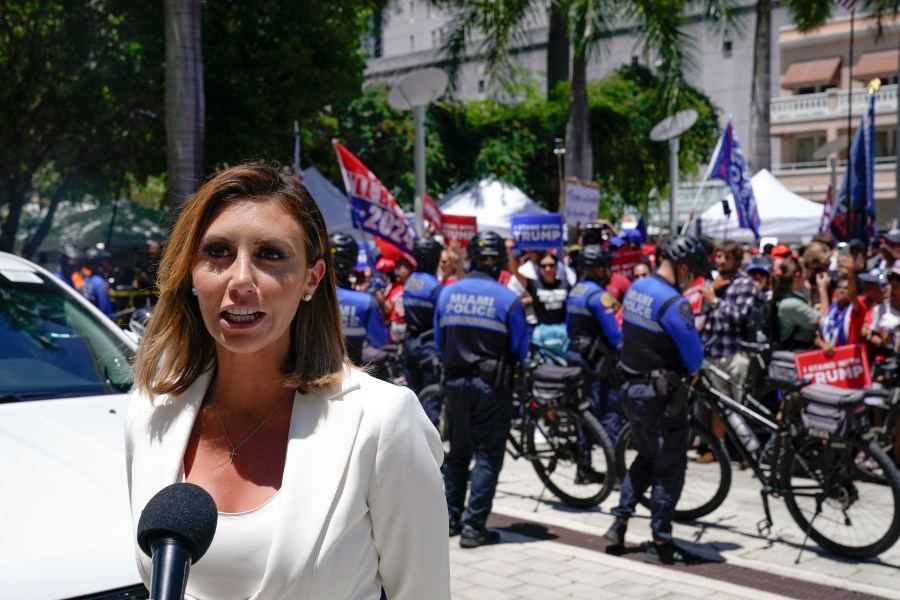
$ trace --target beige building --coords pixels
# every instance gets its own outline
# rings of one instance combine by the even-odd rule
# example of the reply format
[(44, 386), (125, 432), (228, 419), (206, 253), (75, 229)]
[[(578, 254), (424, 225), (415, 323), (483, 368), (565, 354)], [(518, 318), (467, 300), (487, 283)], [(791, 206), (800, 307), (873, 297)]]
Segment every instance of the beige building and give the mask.
[(896, 149), (898, 70), (900, 66), (900, 20), (885, 22), (881, 37), (876, 35), (875, 22), (869, 19), (857, 18), (853, 21), (853, 43), (851, 56), (851, 18), (847, 16), (834, 19), (815, 32), (804, 35), (791, 26), (780, 27), (778, 38), (781, 70), (774, 74), (781, 89), (771, 104), (771, 133), (773, 141), (773, 172), (789, 189), (809, 199), (824, 200), (834, 172), (835, 187), (839, 190), (845, 173), (849, 148), (847, 142), (848, 124), (851, 142), (867, 104), (867, 86), (872, 79), (880, 78), (881, 87), (875, 93), (876, 156), (875, 181), (876, 212), (881, 227), (897, 217)]

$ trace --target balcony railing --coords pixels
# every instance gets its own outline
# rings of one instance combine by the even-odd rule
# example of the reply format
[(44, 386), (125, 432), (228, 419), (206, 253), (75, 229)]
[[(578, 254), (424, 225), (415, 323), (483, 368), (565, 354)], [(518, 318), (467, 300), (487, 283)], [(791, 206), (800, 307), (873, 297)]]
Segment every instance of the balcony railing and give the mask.
[[(839, 118), (846, 117), (851, 94), (844, 90), (832, 89), (825, 92), (775, 98), (771, 98), (771, 123), (776, 124)], [(898, 86), (893, 84), (881, 87), (875, 94), (875, 114), (895, 113), (897, 109)], [(852, 91), (852, 115), (858, 117), (865, 111), (867, 91), (862, 89)]]

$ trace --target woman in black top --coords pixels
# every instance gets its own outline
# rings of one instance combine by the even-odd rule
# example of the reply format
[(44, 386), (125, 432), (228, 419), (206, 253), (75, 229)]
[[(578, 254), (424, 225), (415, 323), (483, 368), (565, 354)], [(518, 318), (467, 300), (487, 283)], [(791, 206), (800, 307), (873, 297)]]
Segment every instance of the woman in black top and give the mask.
[(570, 288), (564, 272), (558, 274), (559, 266), (557, 257), (549, 253), (535, 253), (536, 257), (533, 263), (537, 274), (537, 278), (529, 278), (522, 274), (516, 266), (515, 258), (510, 248), (510, 270), (515, 276), (521, 285), (527, 290), (532, 301), (532, 305), (538, 324), (555, 324), (566, 323), (566, 299)]

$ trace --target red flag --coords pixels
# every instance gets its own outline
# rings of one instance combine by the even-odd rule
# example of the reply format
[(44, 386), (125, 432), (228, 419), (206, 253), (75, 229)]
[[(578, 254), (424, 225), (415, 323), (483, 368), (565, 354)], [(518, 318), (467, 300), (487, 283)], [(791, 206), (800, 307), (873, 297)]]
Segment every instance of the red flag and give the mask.
[(411, 254), (415, 233), (396, 201), (388, 190), (368, 168), (336, 140), (333, 141), (346, 190), (352, 206), (352, 215), (355, 226), (396, 246), (405, 254)]
[(423, 207), (423, 216), (426, 221), (432, 224), (436, 232), (443, 235), (443, 217), (439, 208), (432, 198), (425, 192)]

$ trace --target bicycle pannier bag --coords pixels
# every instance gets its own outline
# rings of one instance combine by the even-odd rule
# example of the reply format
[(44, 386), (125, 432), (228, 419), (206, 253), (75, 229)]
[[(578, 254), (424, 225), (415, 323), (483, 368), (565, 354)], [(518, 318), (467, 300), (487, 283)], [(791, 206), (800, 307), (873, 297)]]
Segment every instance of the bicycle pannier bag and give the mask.
[(851, 390), (823, 384), (812, 384), (803, 388), (800, 393), (804, 405), (801, 412), (803, 423), (806, 428), (818, 432), (824, 432), (835, 437), (846, 437), (868, 427), (867, 408), (864, 402), (864, 390)]
[(773, 352), (771, 360), (768, 369), (769, 376), (778, 379), (794, 381), (798, 379), (794, 358), (796, 353), (782, 350)]
[(537, 367), (533, 374), (533, 395), (540, 400), (552, 400), (567, 399), (574, 402), (581, 398), (581, 387), (583, 383), (582, 367), (564, 367), (546, 362)]

